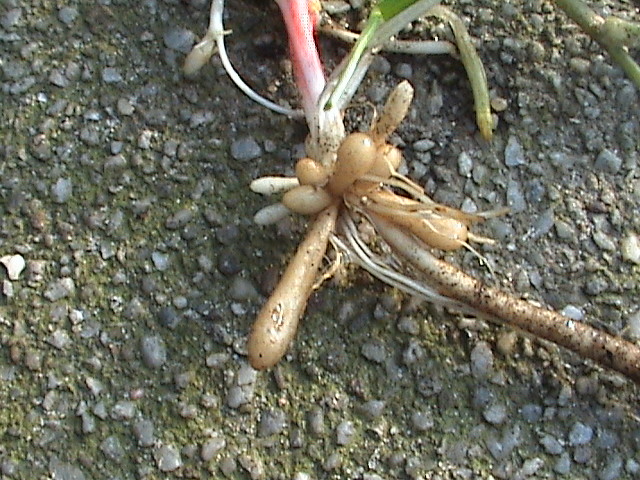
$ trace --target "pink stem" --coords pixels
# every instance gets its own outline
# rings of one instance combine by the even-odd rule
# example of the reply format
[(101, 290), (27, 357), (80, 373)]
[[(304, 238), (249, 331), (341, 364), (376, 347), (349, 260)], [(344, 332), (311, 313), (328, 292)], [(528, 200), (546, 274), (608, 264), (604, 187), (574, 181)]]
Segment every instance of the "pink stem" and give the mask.
[(315, 41), (314, 31), (318, 18), (317, 14), (310, 13), (310, 0), (275, 0), (280, 8), (288, 32), (290, 48), (290, 55), (293, 63), (295, 79), (302, 98), (303, 107), (308, 123), (311, 124), (319, 97), (323, 90), (326, 82), (322, 65)]

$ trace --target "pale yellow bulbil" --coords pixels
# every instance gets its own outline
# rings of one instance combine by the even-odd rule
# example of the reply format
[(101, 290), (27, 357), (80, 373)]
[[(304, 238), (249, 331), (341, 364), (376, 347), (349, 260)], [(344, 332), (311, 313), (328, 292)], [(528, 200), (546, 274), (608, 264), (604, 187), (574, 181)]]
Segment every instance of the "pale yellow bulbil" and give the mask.
[(316, 214), (328, 207), (332, 203), (333, 198), (325, 189), (311, 185), (301, 185), (292, 189), (285, 193), (282, 199), (282, 203), (289, 209), (294, 212), (304, 215), (311, 215)]
[(306, 185), (321, 186), (325, 184), (328, 178), (328, 173), (325, 167), (311, 158), (301, 158), (296, 164), (295, 173), (300, 185)]
[(398, 148), (390, 144), (383, 144), (377, 148), (374, 162), (369, 172), (371, 175), (385, 179), (390, 177), (399, 167), (402, 161), (402, 153)]
[(370, 135), (363, 133), (352, 133), (346, 137), (338, 149), (337, 154), (337, 160), (332, 174), (329, 178), (327, 188), (334, 195), (339, 196), (359, 178), (368, 173), (374, 163), (376, 154), (376, 147)]

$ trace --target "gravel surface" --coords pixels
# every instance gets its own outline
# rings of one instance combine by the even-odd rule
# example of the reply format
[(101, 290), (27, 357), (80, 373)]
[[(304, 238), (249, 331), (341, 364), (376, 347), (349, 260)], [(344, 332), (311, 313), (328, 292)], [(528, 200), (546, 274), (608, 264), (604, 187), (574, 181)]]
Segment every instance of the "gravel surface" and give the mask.
[[(303, 479), (482, 478), (638, 478), (640, 471), (639, 391), (634, 384), (554, 347), (475, 319), (464, 319), (399, 294), (354, 268), (313, 295), (294, 347), (274, 372), (255, 372), (246, 362), (246, 335), (257, 311), (304, 230), (304, 219), (292, 218), (270, 227), (255, 227), (251, 217), (266, 201), (248, 190), (249, 181), (263, 174), (290, 174), (304, 140), (305, 126), (256, 106), (230, 85), (216, 59), (191, 81), (179, 72), (186, 51), (207, 26), (208, 2), (168, 0), (32, 1), (4, 0), (0, 5), (0, 343), (0, 475), (4, 478), (106, 479), (201, 478)], [(345, 118), (352, 127), (365, 129), (371, 110), (401, 78), (410, 78), (418, 91), (409, 116), (393, 139), (405, 148), (406, 171), (438, 201), (470, 211), (510, 206), (513, 213), (490, 221), (481, 229), (500, 243), (480, 249), (495, 272), (494, 277), (471, 253), (457, 252), (447, 257), (481, 279), (636, 341), (640, 338), (640, 131), (637, 91), (604, 52), (547, 0), (461, 0), (453, 3), (478, 41), (499, 123), (490, 146), (477, 136), (468, 81), (457, 60), (386, 55), (376, 62)], [(229, 47), (234, 63), (255, 88), (284, 104), (296, 105), (282, 24), (275, 6), (256, 0), (228, 2)], [(360, 0), (328, 3), (338, 19), (358, 24)], [(594, 3), (603, 11), (640, 18), (631, 2), (605, 0)], [(442, 25), (416, 21), (410, 36), (448, 36)], [(330, 67), (347, 51), (344, 45), (323, 38), (323, 52)]]

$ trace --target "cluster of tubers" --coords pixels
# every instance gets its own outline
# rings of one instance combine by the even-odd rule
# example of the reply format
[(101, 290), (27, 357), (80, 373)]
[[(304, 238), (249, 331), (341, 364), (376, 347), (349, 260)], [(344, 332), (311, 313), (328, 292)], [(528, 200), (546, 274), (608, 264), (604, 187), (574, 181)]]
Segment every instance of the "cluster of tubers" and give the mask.
[[(467, 227), (473, 222), (483, 219), (436, 203), (429, 199), (420, 188), (396, 172), (402, 161), (402, 154), (398, 148), (388, 143), (388, 138), (406, 115), (413, 95), (413, 88), (405, 80), (392, 92), (382, 113), (368, 133), (351, 133), (345, 137), (336, 152), (336, 160), (330, 168), (310, 158), (302, 158), (295, 166), (296, 180), (268, 178), (269, 186), (253, 184), (253, 190), (268, 191), (287, 190), (282, 197), (281, 204), (288, 211), (306, 215), (317, 215), (315, 221), (290, 262), (274, 292), (259, 313), (251, 332), (248, 343), (249, 361), (255, 369), (271, 368), (282, 358), (294, 336), (300, 319), (317, 278), (330, 237), (335, 232), (337, 217), (354, 209), (366, 215), (370, 213), (384, 218), (398, 227), (404, 229), (431, 247), (443, 250), (452, 250), (465, 246), (470, 234)], [(401, 195), (392, 190), (392, 186), (410, 196)]]

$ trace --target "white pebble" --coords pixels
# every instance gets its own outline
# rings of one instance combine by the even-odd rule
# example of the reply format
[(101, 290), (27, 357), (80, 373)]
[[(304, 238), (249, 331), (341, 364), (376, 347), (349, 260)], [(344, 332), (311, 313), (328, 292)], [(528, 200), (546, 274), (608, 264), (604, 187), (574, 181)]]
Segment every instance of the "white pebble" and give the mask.
[(631, 262), (636, 264), (640, 264), (640, 237), (634, 233), (630, 233), (624, 237), (621, 242), (621, 248), (622, 258), (626, 261)]
[(627, 320), (626, 331), (628, 337), (633, 341), (640, 340), (640, 309), (630, 315)]
[(13, 255), (6, 255), (0, 258), (0, 262), (5, 266), (9, 279), (13, 281), (18, 279), (22, 271), (24, 270), (26, 263), (23, 257), (18, 254)]

